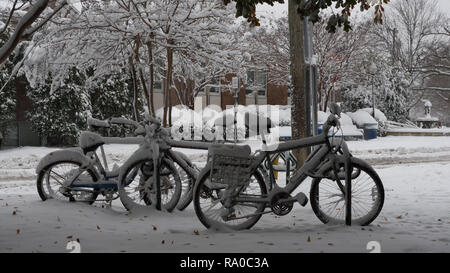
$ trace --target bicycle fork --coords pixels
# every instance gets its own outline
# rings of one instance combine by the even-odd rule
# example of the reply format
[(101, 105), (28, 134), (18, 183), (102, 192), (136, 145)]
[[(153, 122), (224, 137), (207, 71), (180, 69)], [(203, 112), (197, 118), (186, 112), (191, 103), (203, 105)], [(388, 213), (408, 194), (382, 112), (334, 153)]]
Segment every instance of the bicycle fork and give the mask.
[(151, 144), (151, 148), (153, 152), (154, 175), (155, 182), (154, 184), (156, 188), (156, 201), (155, 208), (160, 211), (161, 209), (161, 198), (160, 177), (160, 164), (161, 166), (160, 157), (160, 153), (158, 144), (154, 141)]

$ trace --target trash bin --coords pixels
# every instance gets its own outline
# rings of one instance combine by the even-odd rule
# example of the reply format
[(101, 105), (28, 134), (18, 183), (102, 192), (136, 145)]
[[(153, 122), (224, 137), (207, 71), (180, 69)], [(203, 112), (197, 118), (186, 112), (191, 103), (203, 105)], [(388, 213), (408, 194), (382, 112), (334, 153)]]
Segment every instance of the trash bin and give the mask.
[(317, 127), (317, 131), (318, 135), (322, 134), (323, 130), (323, 124), (321, 124), (319, 123)]
[(364, 139), (366, 140), (375, 139), (377, 138), (377, 134), (378, 124), (376, 123), (365, 123), (364, 126)]

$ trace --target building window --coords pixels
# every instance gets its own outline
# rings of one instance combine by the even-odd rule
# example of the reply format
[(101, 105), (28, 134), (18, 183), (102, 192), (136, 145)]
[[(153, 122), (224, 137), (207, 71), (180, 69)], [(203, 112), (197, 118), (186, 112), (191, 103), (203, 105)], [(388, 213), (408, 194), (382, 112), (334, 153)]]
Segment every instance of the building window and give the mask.
[(216, 77), (211, 80), (211, 82), (204, 88), (209, 88), (209, 94), (220, 94), (222, 86), (221, 82), (221, 78), (220, 77)]
[(246, 94), (249, 95), (254, 95), (254, 92), (257, 92), (258, 96), (266, 96), (267, 86), (267, 74), (266, 70), (261, 69), (259, 70), (253, 70), (247, 71), (247, 75)]
[(154, 79), (153, 88), (157, 90), (162, 91), (162, 84), (161, 77), (157, 74), (153, 75), (155, 76)]

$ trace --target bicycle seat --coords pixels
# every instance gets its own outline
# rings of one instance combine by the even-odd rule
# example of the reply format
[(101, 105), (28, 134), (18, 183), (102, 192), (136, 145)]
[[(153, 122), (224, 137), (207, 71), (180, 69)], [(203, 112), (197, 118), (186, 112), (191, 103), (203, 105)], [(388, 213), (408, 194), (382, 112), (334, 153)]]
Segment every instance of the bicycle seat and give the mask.
[(80, 147), (86, 155), (89, 152), (95, 151), (97, 148), (105, 144), (103, 137), (98, 134), (86, 131), (83, 131), (80, 136), (79, 140)]

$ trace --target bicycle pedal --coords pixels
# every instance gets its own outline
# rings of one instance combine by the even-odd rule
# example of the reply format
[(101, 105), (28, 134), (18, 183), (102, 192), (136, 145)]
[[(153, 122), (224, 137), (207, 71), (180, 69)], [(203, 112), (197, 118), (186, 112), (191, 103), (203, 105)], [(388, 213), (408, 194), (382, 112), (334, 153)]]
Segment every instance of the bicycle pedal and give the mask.
[(308, 199), (306, 195), (303, 193), (301, 192), (299, 193), (295, 196), (294, 197), (299, 204), (304, 207), (308, 203)]

